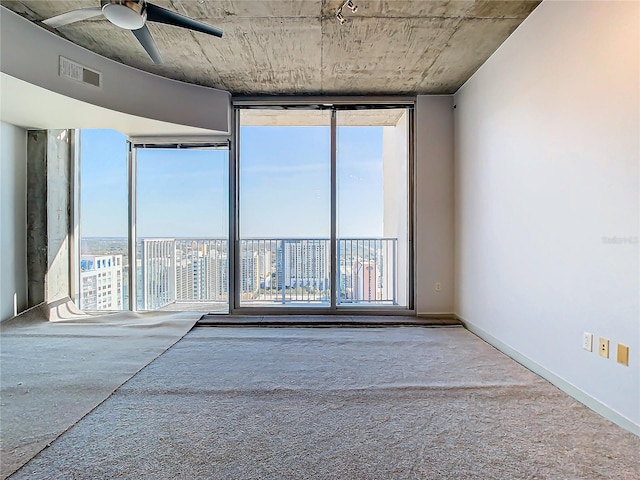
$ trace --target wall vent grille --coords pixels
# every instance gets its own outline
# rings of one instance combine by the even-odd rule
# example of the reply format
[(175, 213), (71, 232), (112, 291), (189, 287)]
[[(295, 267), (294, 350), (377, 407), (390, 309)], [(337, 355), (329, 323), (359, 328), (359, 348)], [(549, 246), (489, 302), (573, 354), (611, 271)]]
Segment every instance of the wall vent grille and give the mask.
[(89, 85), (100, 88), (101, 84), (102, 76), (100, 72), (88, 68), (78, 63), (64, 57), (60, 56), (59, 73), (60, 77), (71, 79)]

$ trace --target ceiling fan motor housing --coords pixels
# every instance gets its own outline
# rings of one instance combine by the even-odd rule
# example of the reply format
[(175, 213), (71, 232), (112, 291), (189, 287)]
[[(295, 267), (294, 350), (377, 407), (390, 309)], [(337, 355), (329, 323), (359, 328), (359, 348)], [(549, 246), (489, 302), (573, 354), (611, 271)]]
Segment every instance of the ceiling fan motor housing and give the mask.
[(136, 30), (142, 28), (145, 23), (147, 15), (146, 8), (146, 0), (101, 0), (101, 6), (103, 15), (112, 23), (122, 28), (130, 30)]

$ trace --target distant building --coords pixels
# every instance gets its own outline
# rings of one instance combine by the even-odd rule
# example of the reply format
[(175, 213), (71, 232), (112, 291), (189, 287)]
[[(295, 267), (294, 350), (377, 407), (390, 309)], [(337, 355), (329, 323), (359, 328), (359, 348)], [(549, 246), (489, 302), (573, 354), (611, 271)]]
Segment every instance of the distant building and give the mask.
[(87, 311), (106, 310), (123, 310), (123, 274), (122, 255), (82, 255), (80, 263), (80, 308)]
[(155, 310), (163, 307), (175, 301), (176, 277), (176, 260), (175, 239), (142, 239), (142, 254), (141, 261), (142, 271), (142, 292), (138, 292), (142, 297), (142, 310)]
[(262, 249), (258, 249), (258, 266), (259, 288), (266, 289), (276, 288), (276, 283), (272, 280), (277, 277), (276, 271), (277, 267), (276, 258), (276, 252), (271, 250), (270, 244), (268, 249), (264, 245)]
[(227, 270), (227, 253), (211, 247), (208, 243), (191, 245), (191, 242), (176, 240), (176, 281), (175, 298), (181, 300), (190, 300), (205, 301), (225, 299), (228, 293)]
[(228, 296), (228, 261), (226, 241), (219, 239), (206, 240), (172, 239), (142, 239), (142, 296), (143, 300), (141, 308), (145, 310), (158, 309), (177, 301), (213, 301), (226, 300)]
[(251, 294), (257, 290), (260, 284), (260, 259), (258, 251), (245, 251), (241, 258), (241, 293), (244, 295)]
[(368, 261), (356, 260), (352, 267), (352, 292), (353, 300), (369, 302), (377, 300), (377, 279), (378, 275), (376, 262), (372, 261)]
[[(329, 261), (330, 257), (330, 250), (329, 242), (325, 240), (303, 240), (282, 240), (279, 253), (280, 259), (278, 267), (282, 267), (284, 287), (311, 287), (321, 290), (326, 290), (329, 286), (329, 278), (328, 273), (330, 269)], [(279, 287), (283, 284), (280, 280)]]

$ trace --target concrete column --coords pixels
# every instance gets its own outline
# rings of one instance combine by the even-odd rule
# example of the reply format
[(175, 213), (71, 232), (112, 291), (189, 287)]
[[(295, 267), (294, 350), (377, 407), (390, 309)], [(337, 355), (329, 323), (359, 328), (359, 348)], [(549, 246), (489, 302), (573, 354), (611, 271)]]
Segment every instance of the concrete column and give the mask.
[(49, 303), (66, 298), (70, 293), (70, 250), (69, 233), (70, 215), (71, 155), (70, 130), (33, 130), (28, 132), (27, 141), (27, 222), (28, 298), (29, 306), (34, 306), (44, 302)]

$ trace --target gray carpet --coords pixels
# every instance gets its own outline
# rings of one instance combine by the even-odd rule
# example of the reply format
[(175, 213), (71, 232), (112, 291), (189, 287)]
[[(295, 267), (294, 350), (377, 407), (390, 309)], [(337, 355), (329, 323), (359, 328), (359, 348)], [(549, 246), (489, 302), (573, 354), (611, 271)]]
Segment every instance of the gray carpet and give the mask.
[(12, 477), (16, 479), (101, 479), (114, 478), (265, 479), (304, 478), (337, 479), (638, 479), (640, 438), (610, 423), (460, 327), (432, 328), (413, 327), (357, 329), (307, 328), (197, 328), (134, 377)]
[(44, 321), (41, 309), (34, 309), (0, 325), (0, 478), (5, 478), (34, 456), (105, 399), (122, 384), (187, 333), (202, 314), (151, 313), (139, 314), (127, 313), (95, 316), (89, 316), (66, 310), (62, 312), (54, 311), (56, 322)]

